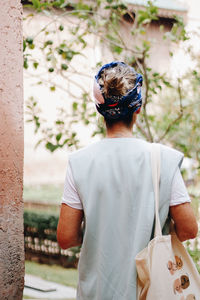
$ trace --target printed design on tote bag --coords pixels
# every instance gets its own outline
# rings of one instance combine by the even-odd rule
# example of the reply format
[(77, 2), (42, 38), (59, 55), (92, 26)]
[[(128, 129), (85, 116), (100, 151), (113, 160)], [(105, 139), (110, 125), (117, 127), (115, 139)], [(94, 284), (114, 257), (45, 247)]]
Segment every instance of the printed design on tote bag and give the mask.
[(176, 294), (176, 292), (181, 293), (183, 292), (182, 289), (181, 281), (180, 278), (177, 278), (174, 282), (173, 286), (174, 294)]
[(180, 270), (183, 266), (183, 262), (181, 258), (182, 257), (175, 256), (175, 262), (174, 262), (170, 260), (168, 261), (167, 266), (168, 270), (169, 270), (171, 275), (175, 275), (173, 274), (178, 270)]
[(181, 258), (182, 257), (175, 256), (175, 257), (176, 262), (177, 270), (180, 270), (183, 266), (183, 262)]
[(189, 277), (186, 275), (182, 275), (181, 278), (181, 283), (182, 289), (185, 289), (189, 287), (190, 283)]
[(183, 290), (188, 288), (190, 284), (190, 282), (189, 277), (187, 275), (183, 275), (179, 278), (177, 278), (174, 282), (173, 286), (174, 294), (176, 294), (176, 292), (181, 293), (183, 292)]

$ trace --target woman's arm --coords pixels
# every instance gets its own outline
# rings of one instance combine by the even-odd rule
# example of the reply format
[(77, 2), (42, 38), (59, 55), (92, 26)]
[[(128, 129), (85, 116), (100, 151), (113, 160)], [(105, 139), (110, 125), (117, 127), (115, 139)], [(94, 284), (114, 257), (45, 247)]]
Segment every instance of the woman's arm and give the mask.
[(62, 204), (60, 213), (59, 222), (57, 228), (57, 240), (61, 248), (65, 249), (76, 246), (81, 245), (83, 236), (82, 235), (81, 225), (83, 220), (83, 216), (84, 216), (83, 210), (73, 208), (65, 204)]
[(179, 205), (173, 206), (171, 206), (169, 210), (170, 211), (170, 215), (174, 221), (175, 225), (175, 230), (178, 237), (181, 242), (186, 240), (195, 238), (197, 236), (198, 230), (198, 225), (192, 208), (190, 204), (191, 203), (184, 203)]

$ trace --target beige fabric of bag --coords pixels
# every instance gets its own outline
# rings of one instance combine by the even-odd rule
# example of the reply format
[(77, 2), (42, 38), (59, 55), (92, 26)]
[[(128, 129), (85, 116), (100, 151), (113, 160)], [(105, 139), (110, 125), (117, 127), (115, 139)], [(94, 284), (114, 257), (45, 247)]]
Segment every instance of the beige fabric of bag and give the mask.
[(152, 144), (151, 155), (152, 171), (155, 199), (155, 227), (154, 238), (149, 243), (147, 247), (137, 254), (135, 259), (138, 276), (138, 289), (137, 300), (200, 300), (200, 276), (190, 256), (182, 244), (177, 237), (174, 231), (169, 235), (163, 236), (162, 235), (161, 227), (159, 217), (159, 190), (160, 168), (160, 148), (159, 144)]

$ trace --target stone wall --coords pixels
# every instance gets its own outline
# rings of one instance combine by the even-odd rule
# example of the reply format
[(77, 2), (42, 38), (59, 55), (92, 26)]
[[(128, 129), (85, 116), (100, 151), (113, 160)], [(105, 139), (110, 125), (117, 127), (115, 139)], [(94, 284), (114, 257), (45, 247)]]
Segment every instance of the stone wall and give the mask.
[(24, 252), (23, 229), (23, 202), (22, 198), (23, 178), (23, 81), (22, 74), (23, 70), (22, 49), (22, 8), (19, 0), (7, 0), (1, 1), (0, 20), (0, 300), (15, 300), (22, 299), (24, 280)]

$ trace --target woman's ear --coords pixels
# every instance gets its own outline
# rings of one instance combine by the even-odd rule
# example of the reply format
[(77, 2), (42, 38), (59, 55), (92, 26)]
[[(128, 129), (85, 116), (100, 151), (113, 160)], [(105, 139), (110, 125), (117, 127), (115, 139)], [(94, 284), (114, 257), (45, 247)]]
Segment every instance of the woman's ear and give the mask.
[(136, 112), (136, 114), (139, 114), (141, 110), (141, 106)]

